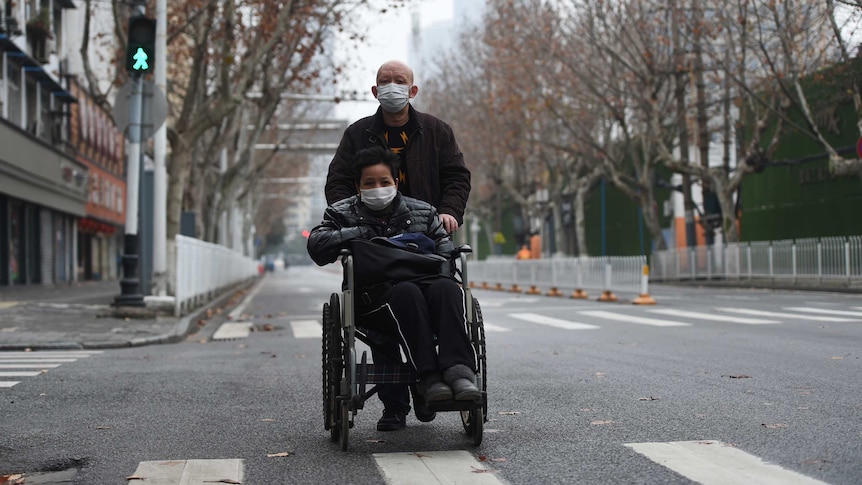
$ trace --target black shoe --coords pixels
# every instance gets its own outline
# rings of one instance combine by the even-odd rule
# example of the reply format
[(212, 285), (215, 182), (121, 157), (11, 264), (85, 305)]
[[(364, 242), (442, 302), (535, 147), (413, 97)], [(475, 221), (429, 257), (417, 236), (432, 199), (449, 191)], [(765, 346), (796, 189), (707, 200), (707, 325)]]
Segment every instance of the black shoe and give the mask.
[(453, 392), (451, 388), (442, 381), (440, 376), (437, 372), (426, 376), (420, 379), (417, 385), (417, 390), (423, 397), (426, 402), (437, 401), (451, 400), (453, 396)]
[(394, 431), (402, 429), (406, 427), (406, 414), (399, 412), (387, 410), (384, 410), (383, 415), (377, 423), (377, 431)]
[(417, 391), (416, 386), (411, 386), (411, 392), (413, 399), (413, 406), (416, 419), (422, 422), (430, 422), (434, 420), (436, 416), (436, 412), (429, 411), (427, 408), (427, 403), (422, 395)]

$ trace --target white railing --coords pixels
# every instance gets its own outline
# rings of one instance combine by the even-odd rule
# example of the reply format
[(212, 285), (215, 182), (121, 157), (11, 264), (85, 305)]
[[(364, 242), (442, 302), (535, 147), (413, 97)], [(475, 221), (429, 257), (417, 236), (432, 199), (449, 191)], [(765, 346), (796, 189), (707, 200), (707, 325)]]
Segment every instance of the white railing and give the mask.
[(537, 260), (493, 259), (469, 262), (469, 276), (471, 285), (500, 290), (536, 292), (545, 291), (551, 294), (594, 291), (643, 294), (647, 293), (645, 272), (646, 256), (607, 256), (605, 257), (557, 257)]
[(853, 286), (862, 285), (862, 236), (851, 236), (772, 241), (759, 241), (743, 243), (735, 243), (706, 247), (679, 248), (654, 252), (652, 256), (651, 279), (655, 281), (666, 281), (700, 279), (762, 280), (766, 279), (787, 284), (829, 283), (834, 286)]
[(176, 275), (175, 314), (180, 315), (212, 299), (226, 288), (258, 275), (258, 262), (226, 247), (179, 235), (176, 238)]

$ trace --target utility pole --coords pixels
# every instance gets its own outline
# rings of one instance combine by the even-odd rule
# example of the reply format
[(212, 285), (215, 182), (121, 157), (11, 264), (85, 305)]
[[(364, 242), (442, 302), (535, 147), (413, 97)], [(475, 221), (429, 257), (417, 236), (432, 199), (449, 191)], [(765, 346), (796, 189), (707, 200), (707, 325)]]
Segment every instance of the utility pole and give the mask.
[(114, 305), (119, 306), (144, 306), (145, 304), (141, 291), (139, 273), (139, 201), (141, 166), (142, 119), (143, 107), (143, 74), (150, 69), (148, 50), (134, 42), (133, 36), (137, 29), (145, 30), (145, 24), (137, 21), (144, 16), (145, 8), (143, 3), (136, 3), (134, 15), (130, 20), (126, 64), (129, 71), (132, 85), (132, 94), (130, 102), (130, 115), (129, 138), (127, 157), (126, 217), (124, 241), (124, 254), (122, 259), (123, 277), (120, 283), (122, 293), (115, 297)]
[[(153, 294), (159, 296), (165, 296), (167, 292), (167, 255), (166, 208), (167, 190), (166, 154), (167, 141), (165, 123), (154, 134), (154, 185), (153, 230)], [(167, 0), (156, 0), (156, 47), (155, 84), (163, 93), (167, 93), (166, 84), (167, 57), (166, 40), (166, 7)]]

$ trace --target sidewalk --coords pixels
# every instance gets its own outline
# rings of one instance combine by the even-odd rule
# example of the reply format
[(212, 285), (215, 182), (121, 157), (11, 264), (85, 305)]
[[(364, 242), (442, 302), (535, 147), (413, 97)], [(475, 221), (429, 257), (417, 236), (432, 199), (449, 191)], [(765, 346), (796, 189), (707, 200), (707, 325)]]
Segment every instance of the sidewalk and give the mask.
[(45, 286), (39, 285), (0, 287), (0, 350), (49, 349), (97, 349), (130, 347), (162, 343), (171, 343), (181, 341), (196, 326), (189, 324), (196, 321), (199, 315), (234, 292), (229, 291), (206, 306), (182, 317), (160, 315), (150, 312), (140, 318), (124, 318), (116, 316), (112, 303), (120, 291), (119, 280), (99, 282), (81, 282), (68, 285)]

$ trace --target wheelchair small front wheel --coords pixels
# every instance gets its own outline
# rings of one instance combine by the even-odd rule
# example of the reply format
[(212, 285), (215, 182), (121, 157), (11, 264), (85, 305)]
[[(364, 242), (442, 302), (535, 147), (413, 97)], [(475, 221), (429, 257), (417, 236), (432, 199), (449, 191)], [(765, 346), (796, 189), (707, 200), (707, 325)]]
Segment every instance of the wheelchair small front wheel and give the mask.
[(474, 409), (460, 411), (462, 424), (466, 433), (471, 439), (473, 445), (478, 446), (482, 443), (483, 437), (484, 419), (484, 415), (482, 406), (479, 406)]

